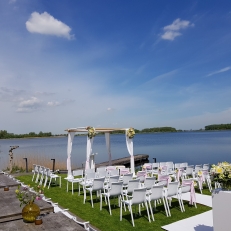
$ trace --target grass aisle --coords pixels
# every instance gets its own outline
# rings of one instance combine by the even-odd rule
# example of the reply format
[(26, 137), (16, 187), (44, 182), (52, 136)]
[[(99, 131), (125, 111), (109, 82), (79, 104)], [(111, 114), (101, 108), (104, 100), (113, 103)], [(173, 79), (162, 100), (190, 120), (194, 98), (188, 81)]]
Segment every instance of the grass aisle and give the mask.
[[(173, 199), (172, 204), (171, 211), (172, 217), (166, 217), (164, 208), (163, 204), (157, 204), (157, 209), (154, 213), (155, 222), (148, 223), (147, 211), (143, 208), (142, 211), (142, 216), (138, 215), (134, 216), (135, 227), (132, 227), (130, 212), (127, 209), (126, 213), (123, 209), (123, 218), (120, 222), (120, 210), (118, 206), (118, 199), (112, 199), (111, 202), (112, 216), (109, 215), (108, 205), (106, 205), (103, 198), (103, 204), (102, 211), (100, 211), (100, 203), (96, 195), (93, 195), (94, 201), (94, 208), (91, 207), (90, 196), (88, 193), (87, 196), (86, 204), (83, 204), (83, 193), (81, 190), (81, 195), (78, 197), (77, 186), (78, 185), (74, 184), (75, 188), (74, 194), (72, 196), (71, 189), (71, 184), (69, 184), (69, 192), (66, 192), (66, 180), (64, 180), (66, 174), (62, 176), (62, 189), (57, 186), (51, 186), (49, 190), (46, 188), (44, 193), (47, 198), (51, 198), (52, 202), (58, 202), (58, 204), (64, 208), (68, 208), (72, 213), (93, 225), (99, 229), (103, 231), (115, 231), (119, 230), (124, 231), (133, 230), (160, 231), (162, 226), (205, 212), (211, 210), (211, 208), (203, 205), (197, 204), (197, 209), (193, 206), (189, 206), (188, 202), (184, 202), (186, 212), (182, 213), (179, 207), (178, 201)], [(35, 183), (31, 181), (33, 175), (27, 175), (23, 176), (19, 176), (16, 178), (32, 187), (36, 185)], [(210, 195), (208, 190), (203, 190), (203, 193)], [(135, 208), (133, 208), (133, 213), (135, 210)], [(138, 206), (136, 210), (138, 211)]]

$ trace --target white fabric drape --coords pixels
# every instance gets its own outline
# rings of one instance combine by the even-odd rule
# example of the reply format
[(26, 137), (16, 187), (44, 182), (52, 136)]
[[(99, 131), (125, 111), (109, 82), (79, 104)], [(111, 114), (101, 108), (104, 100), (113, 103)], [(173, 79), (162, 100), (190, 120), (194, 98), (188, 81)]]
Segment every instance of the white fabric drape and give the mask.
[(72, 178), (71, 165), (71, 159), (72, 145), (75, 134), (75, 132), (68, 132), (68, 137), (67, 152), (67, 166), (68, 174), (68, 178)]
[(110, 137), (110, 133), (108, 132), (106, 133), (105, 134), (106, 146), (109, 159), (109, 166), (113, 165), (112, 164), (111, 156), (111, 152)]
[(134, 175), (135, 171), (134, 166), (134, 162), (133, 147), (133, 137), (131, 140), (127, 135), (127, 133), (128, 129), (126, 129), (125, 135), (126, 139), (126, 143), (128, 151), (130, 155), (130, 163), (131, 173), (133, 173)]
[(90, 169), (90, 156), (92, 152), (92, 149), (94, 137), (93, 136), (91, 140), (87, 135), (87, 141), (86, 156), (86, 160), (85, 169)]

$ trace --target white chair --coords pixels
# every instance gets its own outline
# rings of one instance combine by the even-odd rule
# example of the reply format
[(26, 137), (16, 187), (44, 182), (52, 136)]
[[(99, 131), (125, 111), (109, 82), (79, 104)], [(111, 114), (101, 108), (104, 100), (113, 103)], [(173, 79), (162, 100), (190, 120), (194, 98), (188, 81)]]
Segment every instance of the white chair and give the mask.
[(159, 165), (161, 167), (166, 166), (166, 162), (160, 162)]
[(111, 169), (113, 170), (109, 170), (109, 176), (118, 175), (119, 175), (119, 170), (117, 169)]
[(209, 172), (210, 164), (203, 164), (202, 170), (208, 170)]
[(104, 170), (100, 171), (99, 171), (96, 173), (97, 177), (102, 178), (100, 177), (105, 177), (105, 179), (108, 175), (108, 172), (106, 170), (102, 171)]
[(88, 186), (92, 185), (93, 181), (93, 180), (96, 176), (96, 173), (94, 172), (89, 172), (89, 173), (85, 175), (83, 181), (79, 182), (79, 193), (80, 191), (80, 186), (82, 186), (84, 192), (86, 186)]
[(175, 163), (174, 166), (175, 169), (179, 169), (181, 164), (179, 163)]
[(95, 169), (85, 169), (84, 175), (88, 174), (89, 173), (95, 173)]
[(140, 205), (143, 204), (145, 204), (147, 212), (149, 222), (151, 222), (147, 203), (146, 194), (146, 188), (141, 188), (139, 189), (134, 189), (132, 196), (132, 198), (128, 200), (121, 200), (120, 211), (120, 221), (122, 221), (122, 207), (127, 205), (131, 214), (132, 223), (133, 227), (135, 226), (134, 222), (132, 209), (132, 205), (139, 205), (139, 214), (141, 215), (140, 209)]
[(127, 188), (122, 191), (123, 200), (125, 196), (128, 200), (128, 194), (132, 194), (134, 189), (139, 188), (140, 188), (140, 180), (138, 179), (134, 179), (136, 180), (129, 180), (128, 184), (129, 185), (125, 186)]
[(168, 212), (170, 217), (171, 215), (170, 211), (169, 206), (171, 206), (171, 200), (173, 196), (176, 196), (178, 200), (180, 207), (182, 213), (184, 210), (184, 208), (183, 201), (182, 201), (179, 189), (179, 182), (175, 181), (177, 182), (173, 182), (169, 183), (167, 188), (165, 196), (166, 196), (166, 200), (169, 199), (169, 201)]
[(130, 169), (128, 168), (121, 168), (120, 171), (119, 171), (121, 176), (126, 175), (124, 174), (129, 174), (130, 173)]
[(152, 186), (152, 187), (149, 192), (147, 198), (147, 200), (149, 204), (150, 211), (151, 211), (152, 218), (153, 222), (154, 220), (153, 210), (151, 204), (152, 200), (154, 203), (155, 208), (156, 206), (156, 201), (161, 200), (163, 201), (164, 206), (167, 218), (169, 216), (168, 211), (168, 204), (164, 195), (164, 186), (162, 185), (158, 186)]
[(159, 163), (152, 163), (152, 170), (151, 171), (153, 177), (153, 174), (158, 174), (159, 168)]
[(126, 186), (128, 183), (130, 179), (131, 181), (133, 177), (133, 173), (128, 173), (130, 174), (125, 174), (122, 179), (123, 183), (123, 186)]
[(188, 166), (188, 163), (186, 162), (183, 163), (181, 163), (180, 166), (181, 168), (182, 166), (185, 170)]
[(32, 181), (33, 181), (36, 174), (38, 174), (39, 170), (39, 165), (33, 164), (33, 168), (34, 167)]
[(109, 180), (107, 181), (105, 186), (104, 187), (105, 189), (110, 188), (112, 183), (120, 181), (119, 180), (120, 176), (118, 175), (114, 175), (116, 176), (111, 176), (107, 179)]
[(144, 183), (146, 176), (147, 172), (146, 174), (146, 171), (138, 171), (136, 174), (137, 177), (135, 178), (138, 179), (140, 180), (140, 183)]
[(40, 174), (43, 166), (37, 165), (38, 169), (37, 176), (35, 182), (36, 183), (38, 183)]
[[(190, 193), (190, 198), (189, 202), (190, 204), (194, 204), (197, 209), (196, 200), (195, 194), (194, 183), (194, 179), (192, 178), (190, 179), (183, 179), (182, 182), (180, 189), (180, 193), (181, 195), (185, 193), (189, 193), (188, 192)], [(183, 206), (183, 208), (185, 212), (185, 208)]]
[(58, 177), (59, 179), (59, 186), (61, 189), (61, 176), (54, 174), (51, 173), (50, 169), (47, 170), (47, 175), (50, 179), (48, 187), (49, 190), (50, 186), (50, 185), (53, 179), (55, 179), (55, 182)]
[[(69, 181), (72, 185), (72, 195), (73, 193), (73, 188), (74, 188), (73, 184), (76, 183), (78, 184), (83, 181), (84, 177), (83, 179), (83, 170), (74, 170), (72, 173), (73, 178), (71, 179), (65, 178), (67, 181), (67, 193), (68, 191)], [(80, 187), (77, 188), (79, 188), (79, 192), (78, 195), (80, 195)]]
[(109, 188), (106, 190), (107, 192), (102, 193), (102, 196), (106, 196), (104, 197), (107, 198), (108, 205), (109, 207), (109, 211), (110, 215), (112, 215), (111, 211), (110, 200), (111, 197), (118, 197), (119, 206), (120, 206), (120, 202), (122, 193), (123, 182), (112, 182), (110, 188)]
[(193, 178), (197, 177), (198, 172), (202, 170), (202, 165), (195, 165), (195, 168), (193, 174)]
[(104, 171), (106, 171), (106, 166), (102, 166), (97, 168), (97, 172)]
[(189, 166), (187, 166), (185, 172), (184, 171), (183, 176), (185, 179), (189, 177), (190, 175), (190, 177), (194, 177), (193, 168), (195, 166), (191, 165)]
[(174, 166), (173, 162), (166, 162), (166, 166), (168, 167), (168, 172), (172, 171), (173, 169), (174, 171)]
[(43, 166), (41, 166), (40, 171), (41, 174), (39, 184), (40, 185), (44, 184), (43, 183), (44, 176), (46, 172), (46, 168)]
[(154, 186), (156, 181), (156, 177), (146, 177), (144, 182), (143, 187), (147, 188), (147, 190), (149, 190)]
[(100, 210), (102, 210), (102, 195), (101, 191), (104, 190), (104, 182), (105, 178), (103, 177), (101, 178), (97, 178), (93, 179), (93, 184), (85, 187), (84, 190), (84, 203), (85, 205), (86, 197), (86, 191), (89, 191), (90, 193), (92, 208), (94, 207), (92, 196), (92, 192), (99, 192), (100, 202)]

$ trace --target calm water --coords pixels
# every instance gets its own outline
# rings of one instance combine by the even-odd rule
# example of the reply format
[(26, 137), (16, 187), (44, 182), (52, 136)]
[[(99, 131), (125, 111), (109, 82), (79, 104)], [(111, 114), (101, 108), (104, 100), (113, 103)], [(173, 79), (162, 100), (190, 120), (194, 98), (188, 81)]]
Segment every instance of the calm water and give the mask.
[[(136, 134), (134, 141), (134, 154), (149, 154), (149, 162), (153, 162), (153, 157), (157, 158), (157, 162), (163, 161), (184, 162), (191, 164), (216, 163), (222, 161), (226, 161), (231, 162), (231, 131), (214, 131), (212, 132), (193, 132), (171, 133), (140, 134)], [(27, 157), (29, 159), (31, 155), (45, 156), (49, 158), (54, 158), (58, 161), (66, 162), (67, 154), (66, 155), (67, 145), (67, 137), (61, 137), (57, 138), (47, 138), (25, 139), (20, 139), (0, 140), (0, 169), (7, 166), (9, 156), (8, 155), (10, 146), (19, 145), (19, 148), (14, 150), (14, 156), (18, 156), (21, 158)], [(86, 150), (86, 136), (75, 136), (72, 153), (72, 165), (80, 167), (85, 162)], [(122, 135), (111, 135), (111, 150), (113, 159), (129, 156), (126, 148), (125, 135), (121, 134)], [(98, 154), (96, 157), (96, 164), (108, 160), (104, 135), (99, 135), (95, 137), (93, 147), (93, 152)]]

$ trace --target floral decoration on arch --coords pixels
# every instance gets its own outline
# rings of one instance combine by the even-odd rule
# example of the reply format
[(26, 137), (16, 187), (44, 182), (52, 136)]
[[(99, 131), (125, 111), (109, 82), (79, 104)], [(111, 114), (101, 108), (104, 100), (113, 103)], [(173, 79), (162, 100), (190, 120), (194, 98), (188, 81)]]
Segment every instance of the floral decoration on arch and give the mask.
[(88, 126), (86, 129), (87, 131), (88, 129), (88, 137), (91, 139), (96, 136), (95, 128), (93, 127)]
[(127, 131), (127, 137), (130, 139), (134, 138), (135, 134), (135, 132), (134, 128), (129, 128)]

